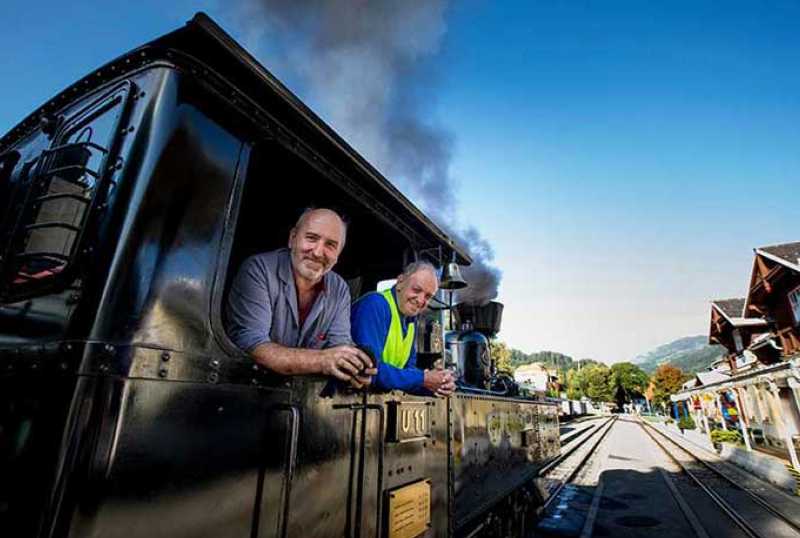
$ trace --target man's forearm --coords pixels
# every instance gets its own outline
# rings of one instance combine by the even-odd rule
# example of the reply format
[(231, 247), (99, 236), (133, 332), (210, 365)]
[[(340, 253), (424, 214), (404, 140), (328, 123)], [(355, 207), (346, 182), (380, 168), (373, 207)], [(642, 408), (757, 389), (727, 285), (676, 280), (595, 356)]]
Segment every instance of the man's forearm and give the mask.
[(288, 375), (316, 374), (322, 372), (321, 360), (323, 351), (303, 348), (292, 348), (271, 342), (256, 346), (250, 353), (257, 363), (279, 374)]

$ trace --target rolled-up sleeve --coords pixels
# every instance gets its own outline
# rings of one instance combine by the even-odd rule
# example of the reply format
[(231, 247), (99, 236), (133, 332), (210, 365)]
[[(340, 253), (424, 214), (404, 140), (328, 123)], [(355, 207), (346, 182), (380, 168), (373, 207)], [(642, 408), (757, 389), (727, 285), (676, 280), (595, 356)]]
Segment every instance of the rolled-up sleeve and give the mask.
[(229, 292), (227, 308), (227, 332), (232, 341), (241, 349), (247, 352), (252, 351), (258, 345), (270, 342), (270, 330), (272, 323), (272, 310), (265, 269), (254, 256), (244, 262), (236, 276)]

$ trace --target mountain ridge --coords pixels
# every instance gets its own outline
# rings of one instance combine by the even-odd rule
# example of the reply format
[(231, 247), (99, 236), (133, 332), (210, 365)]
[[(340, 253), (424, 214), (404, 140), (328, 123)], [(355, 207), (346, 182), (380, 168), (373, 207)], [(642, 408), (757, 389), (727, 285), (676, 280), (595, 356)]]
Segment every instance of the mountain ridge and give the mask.
[(648, 373), (653, 373), (658, 366), (668, 363), (679, 368), (687, 373), (695, 373), (707, 370), (714, 361), (725, 355), (725, 349), (720, 345), (708, 345), (706, 335), (692, 336), (682, 337), (657, 347), (636, 357), (632, 361)]

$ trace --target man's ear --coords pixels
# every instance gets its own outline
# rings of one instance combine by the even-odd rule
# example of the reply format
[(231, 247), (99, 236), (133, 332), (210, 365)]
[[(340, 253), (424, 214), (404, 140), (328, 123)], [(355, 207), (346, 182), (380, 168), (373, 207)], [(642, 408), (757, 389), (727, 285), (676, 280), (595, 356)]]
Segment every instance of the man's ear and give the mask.
[(288, 244), (289, 248), (291, 248), (291, 245), (296, 235), (296, 228), (294, 227), (289, 231)]

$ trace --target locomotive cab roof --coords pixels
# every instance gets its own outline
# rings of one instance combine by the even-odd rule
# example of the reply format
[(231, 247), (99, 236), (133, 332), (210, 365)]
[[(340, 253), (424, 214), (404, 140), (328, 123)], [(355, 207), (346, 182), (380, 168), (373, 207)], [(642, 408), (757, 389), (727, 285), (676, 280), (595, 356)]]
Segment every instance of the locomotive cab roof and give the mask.
[[(347, 184), (348, 193), (361, 199), (362, 205), (408, 239), (416, 252), (440, 249), (440, 261), (448, 261), (453, 255), (458, 263), (468, 265), (472, 261), (466, 250), (422, 212), (373, 166), (205, 13), (199, 12), (182, 27), (150, 42), (112, 61), (87, 75), (48, 101), (0, 139), (0, 155), (11, 148), (27, 135), (41, 127), (43, 120), (57, 114), (78, 97), (145, 66), (161, 62), (173, 64), (195, 77), (202, 78), (232, 104), (274, 134), (291, 132), (306, 146), (297, 150), (311, 161), (318, 161), (323, 172), (335, 170)], [(319, 202), (311, 196), (309, 203)]]

